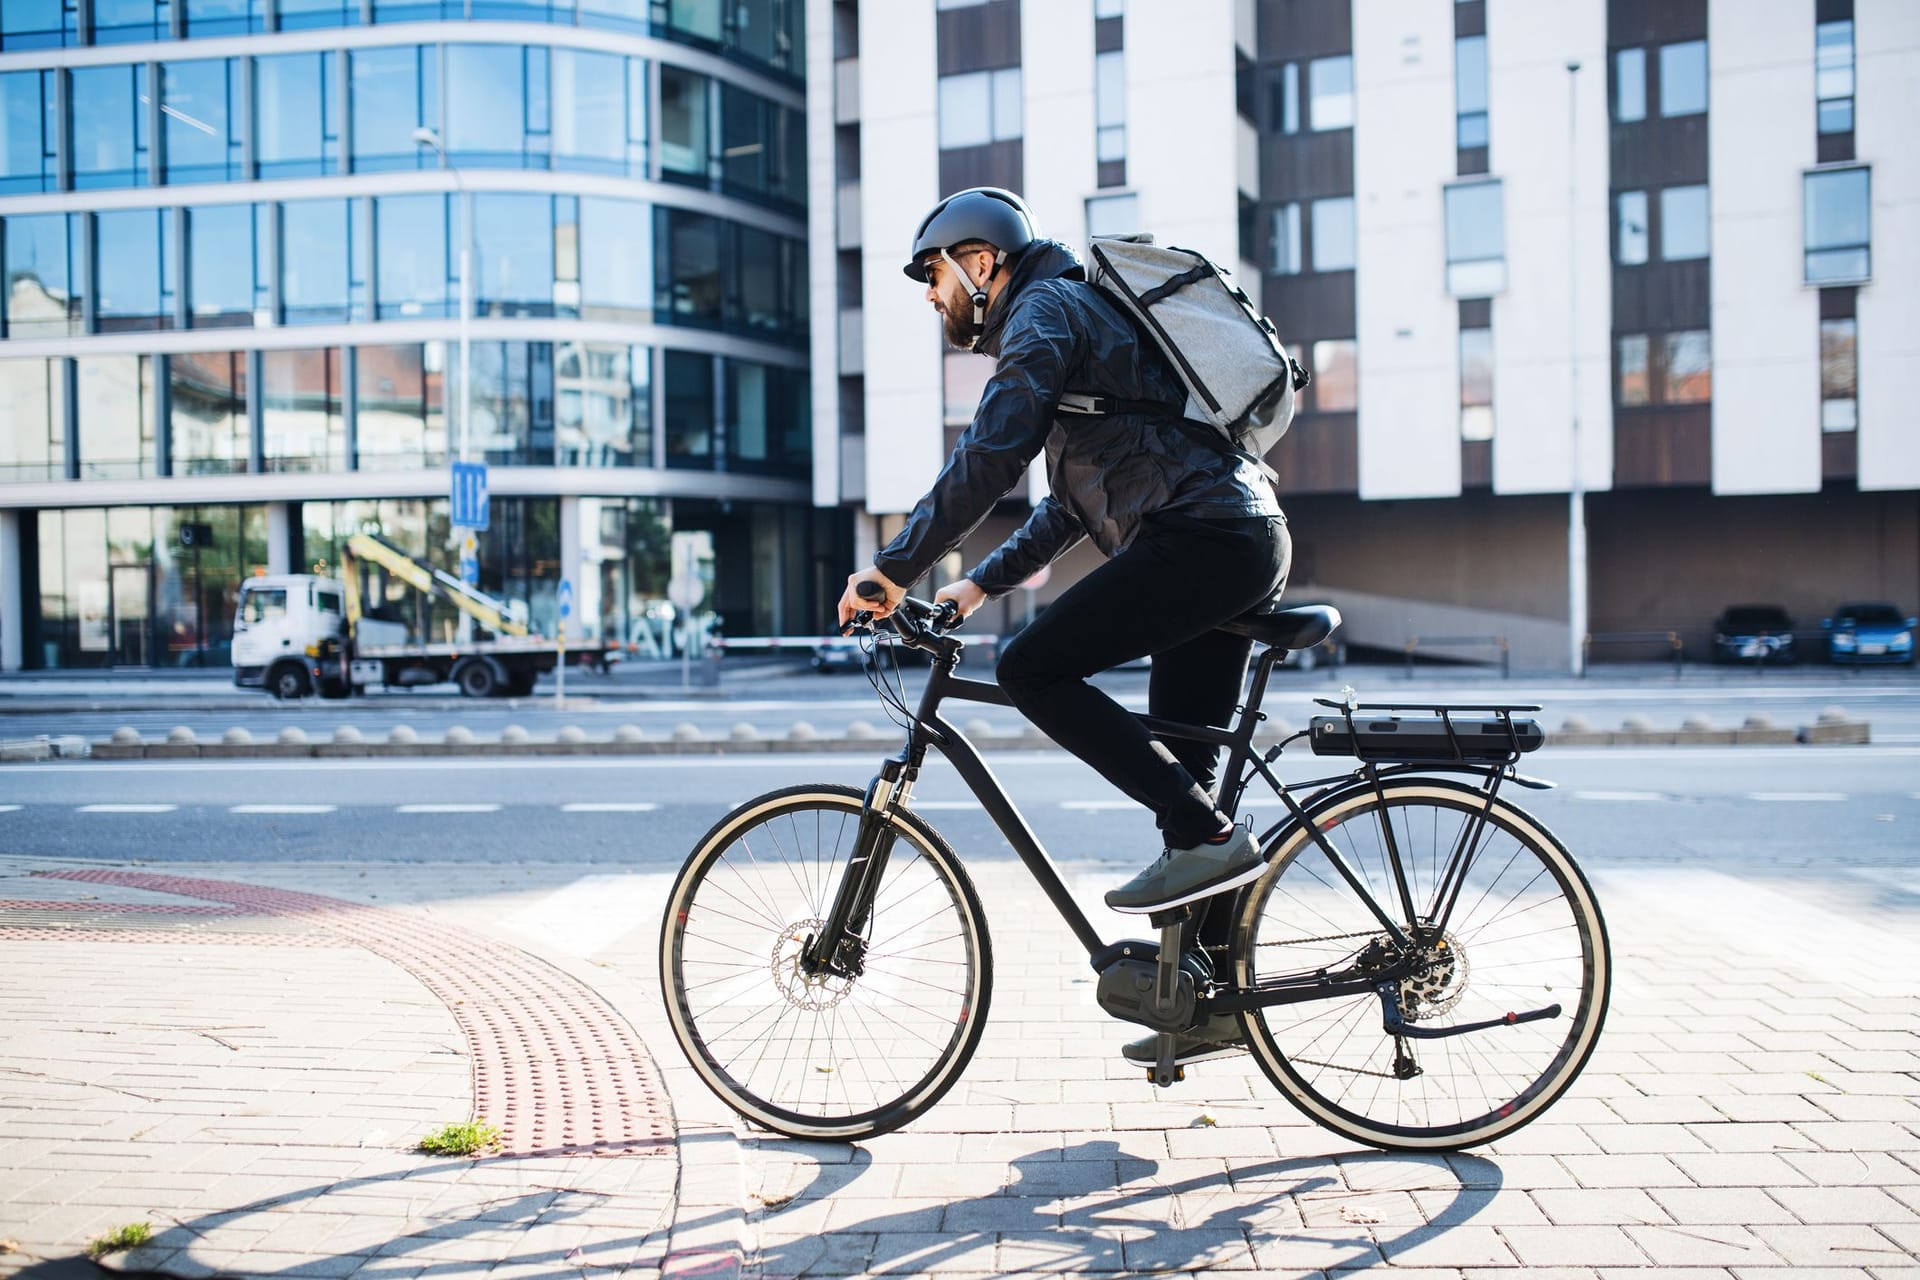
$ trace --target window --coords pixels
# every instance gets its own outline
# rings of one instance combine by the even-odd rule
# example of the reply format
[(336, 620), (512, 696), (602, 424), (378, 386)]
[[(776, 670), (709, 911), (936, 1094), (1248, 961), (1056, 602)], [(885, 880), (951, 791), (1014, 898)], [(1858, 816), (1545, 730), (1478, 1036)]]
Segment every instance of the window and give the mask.
[(1352, 127), (1354, 118), (1352, 59), (1349, 55), (1312, 60), (1308, 69), (1310, 129), (1318, 131)]
[(78, 387), (78, 425), (81, 474), (84, 478), (138, 477), (158, 474), (153, 412), (153, 358), (149, 356), (113, 355), (78, 358), (75, 362)]
[(438, 156), (412, 139), (418, 127), (436, 127), (438, 93), (437, 49), (401, 47), (352, 51), (350, 55), (353, 169), (360, 171), (430, 168), (439, 165)]
[(713, 430), (715, 413), (713, 356), (704, 354), (671, 350), (664, 353), (665, 452), (667, 466), (681, 468), (711, 468), (713, 464)]
[(1852, 431), (1858, 427), (1857, 392), (1857, 319), (1850, 317), (1820, 321), (1821, 405), (1821, 425), (1824, 432)]
[(264, 465), (268, 472), (308, 472), (344, 470), (346, 461), (344, 423), (341, 400), (341, 351), (336, 348), (269, 350), (262, 353), (263, 383)]
[(449, 282), (447, 198), (441, 194), (404, 196), (385, 196), (374, 199), (374, 233), (377, 265), (376, 314), (379, 319), (450, 315), (451, 311)]
[(1137, 194), (1119, 195), (1089, 198), (1086, 203), (1088, 237), (1134, 233), (1141, 230)]
[(722, 137), (721, 160), (723, 189), (730, 194), (755, 194), (781, 198), (796, 206), (804, 205), (804, 180), (802, 172), (804, 156), (804, 117), (758, 95), (732, 85), (722, 85)]
[(942, 150), (983, 145), (1022, 137), (1023, 129), (1021, 110), (1021, 70), (1017, 67), (940, 77), (939, 84), (939, 145)]
[(1670, 404), (1706, 403), (1711, 397), (1711, 369), (1709, 332), (1702, 330), (1668, 333), (1663, 343), (1664, 366), (1661, 384), (1663, 401)]
[(283, 588), (262, 588), (249, 586), (243, 595), (242, 621), (248, 626), (259, 625), (269, 620), (284, 617), (286, 613), (287, 591)]
[(1616, 341), (1618, 384), (1616, 395), (1617, 403), (1623, 406), (1643, 406), (1651, 403), (1649, 364), (1650, 339), (1646, 334), (1620, 335)]
[(293, 30), (356, 25), (361, 21), (361, 6), (358, 0), (276, 0), (277, 23), (280, 30)]
[(1854, 127), (1854, 45), (1853, 22), (1849, 19), (1818, 24), (1816, 28), (1816, 61), (1817, 133), (1822, 134), (1846, 133)]
[(1493, 439), (1493, 356), (1490, 327), (1465, 327), (1460, 330), (1460, 430), (1463, 441), (1487, 441)]
[(694, 185), (706, 185), (709, 179), (709, 150), (708, 135), (710, 83), (706, 76), (663, 65), (659, 70), (661, 99), (661, 162), (664, 174), (669, 180), (692, 181)]
[(1296, 134), (1299, 130), (1300, 84), (1299, 63), (1286, 63), (1281, 69), (1276, 101), (1272, 115), (1282, 133), (1288, 135)]
[(806, 470), (810, 452), (807, 378), (804, 372), (736, 359), (724, 361), (728, 406), (727, 455), (729, 468), (750, 472), (801, 474)]
[[(4, 238), (6, 294), (4, 300), (7, 338), (62, 336), (77, 332), (82, 311), (81, 294), (84, 287), (84, 264), (74, 264), (70, 246), (79, 239), (77, 219), (86, 215), (13, 215), (0, 222), (0, 238)], [(76, 279), (75, 265), (83, 268)]]
[(1317, 272), (1352, 269), (1355, 263), (1354, 199), (1348, 196), (1313, 201), (1311, 209), (1311, 226), (1313, 269)]
[(569, 342), (558, 347), (555, 354), (555, 460), (561, 465), (588, 466), (652, 466), (650, 351), (647, 347)]
[(0, 483), (56, 479), (64, 476), (65, 448), (65, 397), (62, 385), (64, 361), (47, 359), (0, 359)]
[(260, 246), (256, 239), (256, 207), (245, 205), (224, 205), (186, 209), (188, 268), (188, 324), (194, 328), (245, 326), (253, 324), (258, 284), (265, 274), (260, 269)]
[(1478, 35), (1456, 39), (1455, 45), (1455, 74), (1457, 129), (1457, 147), (1461, 149), (1486, 147), (1489, 143), (1486, 36)]
[(582, 315), (589, 319), (622, 319), (651, 320), (654, 306), (653, 269), (653, 221), (645, 207), (609, 198), (581, 197), (579, 204), (579, 271)]
[(150, 93), (148, 67), (144, 64), (75, 68), (70, 74), (73, 148), (73, 187), (79, 189), (148, 185), (149, 148), (147, 99)]
[(259, 176), (264, 179), (334, 174), (340, 171), (341, 106), (336, 86), (338, 53), (326, 52), (268, 56), (254, 59), (255, 156)]
[(174, 475), (234, 474), (248, 471), (250, 451), (246, 377), (247, 355), (242, 352), (211, 352), (173, 355), (167, 359), (170, 396), (171, 465)]
[(282, 321), (288, 324), (345, 322), (350, 317), (350, 265), (362, 256), (354, 251), (354, 238), (348, 200), (291, 201), (282, 206), (279, 250), (276, 255), (281, 274)]
[(1321, 412), (1354, 411), (1357, 407), (1357, 391), (1356, 342), (1352, 339), (1317, 340), (1313, 345), (1312, 386), (1314, 390), (1314, 409)]
[(1646, 263), (1649, 257), (1648, 198), (1645, 191), (1620, 192), (1615, 198), (1616, 244), (1616, 262), (1620, 265), (1638, 265)]
[(408, 470), (445, 464), (448, 453), (448, 418), (445, 409), (447, 343), (433, 343), (361, 347), (356, 351), (355, 384), (357, 467), (362, 470)]
[(257, 32), (265, 30), (265, 11), (268, 0), (182, 0), (185, 7), (186, 30), (190, 37)]
[(174, 291), (178, 277), (172, 230), (176, 211), (146, 209), (95, 214), (95, 325), (100, 332), (173, 328)]
[(1614, 56), (1614, 121), (1621, 123), (1644, 121), (1646, 113), (1646, 50), (1639, 48), (1619, 49)]
[(1446, 187), (1445, 202), (1447, 254), (1447, 283), (1449, 292), (1455, 297), (1486, 297), (1503, 290), (1505, 283), (1502, 182), (1492, 181)]
[(475, 275), (472, 293), (476, 316), (553, 315), (555, 297), (555, 261), (553, 197), (543, 194), (482, 193), (471, 197), (474, 214), (474, 249), (472, 259)]
[(1708, 106), (1708, 72), (1706, 41), (1691, 41), (1663, 46), (1660, 50), (1660, 108), (1663, 118), (1704, 113)]
[(1709, 224), (1708, 190), (1705, 185), (1668, 187), (1661, 191), (1661, 256), (1668, 261), (1699, 259), (1709, 256)]
[[(446, 78), (447, 126), (443, 138), (454, 163), (522, 168), (530, 154), (543, 157), (549, 148), (547, 108), (548, 97), (546, 50), (507, 45), (451, 45), (446, 48)], [(544, 158), (531, 167), (544, 167)]]
[(57, 72), (28, 70), (0, 73), (0, 193), (52, 191), (57, 188)]
[(551, 56), (552, 146), (554, 168), (619, 175), (645, 175), (645, 65), (641, 60), (576, 50), (554, 49)]
[(0, 49), (13, 50), (70, 46), (78, 44), (78, 4), (73, 0), (13, 0), (0, 6)]
[(1861, 282), (1870, 278), (1870, 169), (1854, 168), (1807, 173), (1804, 180), (1805, 276), (1806, 283)]
[(93, 42), (100, 44), (142, 42), (166, 39), (169, 35), (169, 0), (92, 0)]
[(1095, 60), (1095, 84), (1097, 160), (1105, 162), (1125, 159), (1125, 102), (1124, 53), (1120, 49), (1097, 54)]
[(1286, 275), (1298, 274), (1303, 270), (1300, 207), (1298, 203), (1289, 202), (1272, 208), (1268, 259), (1270, 273)]
[(237, 59), (163, 63), (161, 71), (165, 149), (164, 180), (170, 183), (224, 181), (242, 178), (240, 75)]

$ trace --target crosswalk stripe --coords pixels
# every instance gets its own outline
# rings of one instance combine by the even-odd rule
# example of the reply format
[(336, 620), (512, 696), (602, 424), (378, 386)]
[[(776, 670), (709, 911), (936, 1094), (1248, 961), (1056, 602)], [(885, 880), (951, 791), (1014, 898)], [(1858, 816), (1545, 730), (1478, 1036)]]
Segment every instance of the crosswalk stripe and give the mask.
[(257, 815), (303, 815), (332, 813), (336, 811), (337, 806), (330, 804), (242, 804), (229, 807), (229, 812), (234, 814)]
[(561, 805), (562, 812), (577, 813), (628, 813), (649, 812), (658, 808), (657, 804), (646, 802), (572, 802)]
[(101, 803), (78, 806), (77, 812), (84, 813), (139, 814), (151, 814), (173, 812), (178, 808), (173, 804), (119, 803)]
[(15, 804), (5, 804), (0, 806), (0, 813), (20, 811), (24, 806)]
[(436, 814), (489, 813), (498, 811), (502, 806), (498, 804), (488, 803), (469, 804), (451, 803), (422, 803), (397, 806), (396, 812), (406, 814)]

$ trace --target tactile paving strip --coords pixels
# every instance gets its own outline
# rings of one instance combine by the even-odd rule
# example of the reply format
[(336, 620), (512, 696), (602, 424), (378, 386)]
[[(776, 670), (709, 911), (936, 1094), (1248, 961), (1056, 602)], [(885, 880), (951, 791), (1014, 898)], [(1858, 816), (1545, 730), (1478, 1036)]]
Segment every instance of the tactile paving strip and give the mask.
[[(293, 918), (390, 960), (420, 981), (449, 1009), (467, 1039), (472, 1064), (475, 1117), (499, 1127), (506, 1154), (672, 1154), (674, 1132), (670, 1108), (651, 1057), (625, 1020), (598, 994), (563, 972), (519, 950), (451, 925), (403, 912), (305, 893), (223, 881), (106, 869), (47, 872), (49, 878), (138, 888), (225, 904), (247, 911)], [(277, 945), (288, 938), (253, 934), (247, 940)], [(194, 935), (158, 934), (174, 940)]]

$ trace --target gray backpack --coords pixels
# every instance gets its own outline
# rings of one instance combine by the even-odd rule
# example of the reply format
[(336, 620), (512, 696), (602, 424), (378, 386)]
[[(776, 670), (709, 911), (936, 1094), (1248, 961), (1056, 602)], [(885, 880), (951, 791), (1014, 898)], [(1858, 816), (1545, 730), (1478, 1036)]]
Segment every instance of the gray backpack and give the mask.
[[(1088, 249), (1089, 280), (1138, 321), (1174, 365), (1189, 395), (1179, 417), (1212, 429), (1206, 434), (1229, 451), (1251, 459), (1272, 479), (1262, 458), (1287, 432), (1295, 413), (1296, 393), (1307, 385), (1310, 376), (1287, 355), (1270, 320), (1256, 313), (1246, 293), (1226, 280), (1226, 273), (1197, 251), (1153, 245), (1150, 235), (1095, 237)], [(1071, 413), (1174, 412), (1173, 405), (1147, 406), (1070, 392), (1061, 399), (1060, 410)]]

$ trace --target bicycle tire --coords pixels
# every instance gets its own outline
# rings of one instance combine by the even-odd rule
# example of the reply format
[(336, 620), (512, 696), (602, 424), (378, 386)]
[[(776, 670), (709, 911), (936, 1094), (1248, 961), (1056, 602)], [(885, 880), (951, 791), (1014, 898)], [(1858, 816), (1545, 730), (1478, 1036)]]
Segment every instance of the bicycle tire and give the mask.
[(747, 802), (723, 818), (701, 839), (679, 873), (667, 900), (661, 947), (662, 997), (675, 1035), (697, 1074), (737, 1113), (769, 1129), (797, 1138), (851, 1142), (897, 1129), (932, 1107), (957, 1079), (979, 1044), (991, 1000), (991, 942), (977, 894), (952, 848), (919, 816), (901, 808), (891, 814), (895, 840), (874, 904), (864, 973), (854, 980), (804, 976), (794, 961), (828, 913), (859, 825), (864, 793), (835, 783), (787, 787)]
[[(1406, 1042), (1421, 1074), (1395, 1078), (1396, 1038), (1383, 1029), (1380, 999), (1372, 993), (1261, 1008), (1241, 1015), (1248, 1046), (1265, 1074), (1310, 1120), (1354, 1140), (1389, 1150), (1452, 1151), (1497, 1140), (1537, 1118), (1573, 1084), (1597, 1043), (1610, 995), (1611, 959), (1605, 924), (1590, 887), (1570, 855), (1540, 821), (1500, 799), (1487, 813), (1470, 872), (1445, 933), (1426, 950), (1433, 963), (1427, 975), (1401, 981), (1403, 1013), (1415, 1022), (1443, 1028), (1560, 1002), (1561, 1016), (1439, 1039)], [(1243, 988), (1286, 973), (1342, 968), (1386, 935), (1301, 823), (1283, 830), (1264, 876), (1242, 892), (1233, 933), (1234, 973)], [(1383, 827), (1390, 828), (1407, 870), (1416, 916), (1427, 917), (1447, 851), (1469, 831), (1471, 816), (1487, 807), (1484, 792), (1449, 780), (1424, 777), (1385, 782), (1382, 801), (1368, 782), (1343, 789), (1311, 807), (1308, 813), (1400, 926), (1405, 912), (1392, 884)]]

